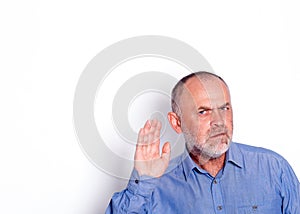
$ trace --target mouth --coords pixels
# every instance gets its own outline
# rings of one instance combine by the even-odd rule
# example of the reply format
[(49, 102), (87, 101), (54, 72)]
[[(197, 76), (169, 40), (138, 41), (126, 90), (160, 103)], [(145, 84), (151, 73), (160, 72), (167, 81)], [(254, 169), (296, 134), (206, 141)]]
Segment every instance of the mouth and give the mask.
[(211, 138), (215, 138), (224, 136), (228, 135), (225, 133), (218, 133), (220, 134), (215, 134), (209, 137)]

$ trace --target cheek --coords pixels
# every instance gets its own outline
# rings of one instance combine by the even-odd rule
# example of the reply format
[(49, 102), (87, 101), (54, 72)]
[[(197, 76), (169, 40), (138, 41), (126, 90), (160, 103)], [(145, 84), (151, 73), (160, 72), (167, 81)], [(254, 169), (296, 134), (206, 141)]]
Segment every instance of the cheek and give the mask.
[(211, 130), (210, 121), (211, 120), (202, 120), (200, 121), (199, 121), (197, 129), (198, 134), (199, 138), (201, 136), (205, 137), (209, 135)]
[[(207, 135), (209, 135), (211, 128), (211, 121), (209, 116), (205, 117), (199, 117), (198, 113), (194, 115), (190, 114), (189, 117), (187, 117), (183, 118), (182, 122), (182, 126), (184, 126), (186, 131), (187, 130), (190, 131), (190, 132), (199, 137), (207, 137)], [(228, 118), (230, 118), (229, 116)]]
[(193, 117), (185, 118), (185, 120), (182, 120), (182, 127), (184, 127), (184, 129), (193, 135), (196, 136), (200, 137), (206, 135), (207, 131), (208, 133), (209, 125), (209, 121), (205, 121), (198, 119), (200, 118), (195, 116)]
[(232, 127), (233, 125), (233, 120), (232, 115), (228, 115), (225, 120), (225, 124), (226, 123), (228, 127)]
[(194, 129), (199, 126), (199, 119), (196, 114), (186, 114), (184, 117), (183, 116), (181, 121), (183, 126), (184, 125), (187, 128), (191, 130)]

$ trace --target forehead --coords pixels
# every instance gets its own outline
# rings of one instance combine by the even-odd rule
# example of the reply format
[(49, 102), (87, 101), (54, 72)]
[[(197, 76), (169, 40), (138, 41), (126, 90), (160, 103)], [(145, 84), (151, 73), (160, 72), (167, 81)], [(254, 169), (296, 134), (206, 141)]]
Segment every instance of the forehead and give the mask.
[(200, 79), (200, 78), (196, 76), (189, 79), (185, 82), (180, 100), (184, 102), (185, 106), (186, 105), (190, 103), (194, 103), (196, 106), (203, 105), (209, 107), (218, 106), (222, 105), (226, 103), (230, 103), (230, 94), (228, 88), (223, 81), (215, 77), (213, 77), (206, 79)]

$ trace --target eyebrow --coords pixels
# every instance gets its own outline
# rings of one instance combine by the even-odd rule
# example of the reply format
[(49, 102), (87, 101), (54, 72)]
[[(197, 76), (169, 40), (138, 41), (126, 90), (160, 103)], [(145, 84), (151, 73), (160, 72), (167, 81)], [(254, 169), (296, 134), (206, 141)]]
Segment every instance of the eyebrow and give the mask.
[(220, 108), (232, 105), (228, 102), (225, 103), (225, 104), (220, 107)]
[[(200, 110), (210, 110), (213, 108), (206, 106), (201, 106), (200, 107), (199, 106), (197, 110), (199, 111)], [(231, 103), (227, 102), (226, 103), (222, 105), (219, 107), (217, 108), (222, 108), (228, 106), (230, 106), (230, 104)]]

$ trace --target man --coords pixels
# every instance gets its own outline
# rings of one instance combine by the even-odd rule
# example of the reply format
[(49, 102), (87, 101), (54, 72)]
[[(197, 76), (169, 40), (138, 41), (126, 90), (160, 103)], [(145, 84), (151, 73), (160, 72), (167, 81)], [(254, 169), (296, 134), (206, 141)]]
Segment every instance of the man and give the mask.
[(175, 131), (184, 135), (186, 146), (184, 154), (170, 161), (170, 146), (168, 142), (163, 145), (161, 155), (159, 150), (160, 146), (159, 138), (161, 126), (160, 122), (155, 120), (147, 121), (144, 127), (140, 129), (136, 148), (134, 169), (127, 188), (113, 196), (106, 213), (153, 213), (157, 214), (174, 213), (184, 214), (189, 213), (205, 214), (220, 213), (234, 214), (251, 213), (277, 214), (281, 213), (300, 214), (300, 187), (299, 182), (291, 167), (283, 157), (269, 150), (231, 142), (233, 130), (233, 116), (229, 90), (227, 85), (223, 79), (214, 74), (206, 72), (197, 72), (189, 75), (180, 80), (172, 91), (172, 112), (168, 113), (168, 120)]

